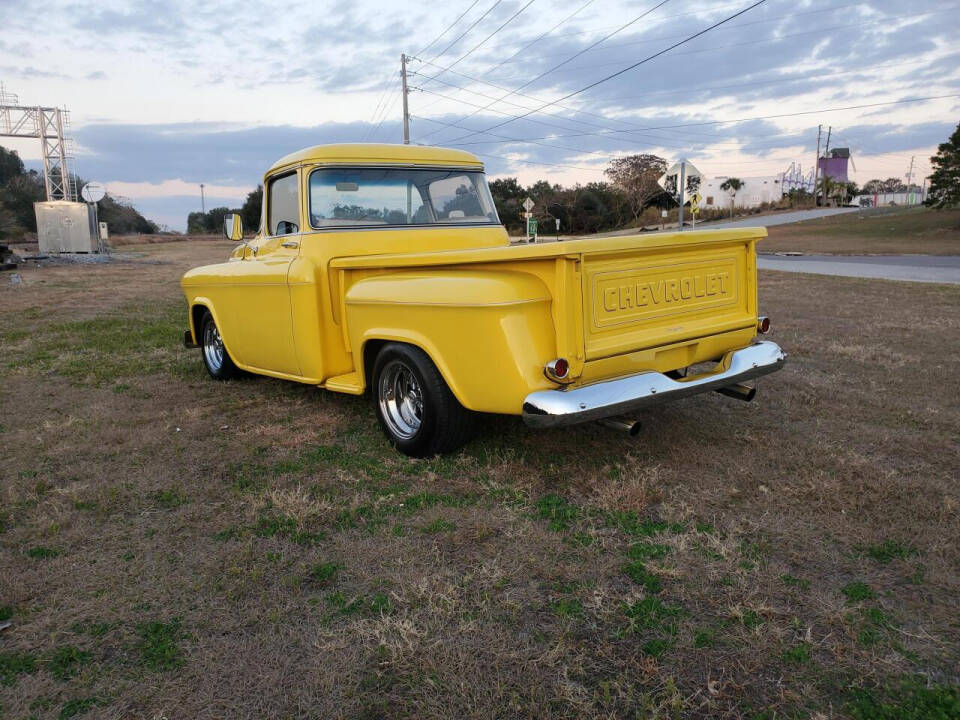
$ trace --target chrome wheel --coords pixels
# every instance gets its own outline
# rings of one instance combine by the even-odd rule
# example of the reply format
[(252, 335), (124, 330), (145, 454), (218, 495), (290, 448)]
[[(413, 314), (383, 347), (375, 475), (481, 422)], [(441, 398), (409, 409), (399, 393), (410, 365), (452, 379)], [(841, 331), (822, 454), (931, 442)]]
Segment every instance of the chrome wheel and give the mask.
[(419, 430), (422, 424), (423, 402), (423, 393), (416, 375), (408, 366), (399, 360), (391, 360), (379, 375), (378, 400), (381, 414), (391, 433), (404, 440), (412, 438)]
[(213, 373), (218, 373), (222, 368), (224, 363), (225, 349), (223, 342), (216, 324), (212, 320), (206, 323), (203, 332), (203, 352), (205, 361), (209, 369)]

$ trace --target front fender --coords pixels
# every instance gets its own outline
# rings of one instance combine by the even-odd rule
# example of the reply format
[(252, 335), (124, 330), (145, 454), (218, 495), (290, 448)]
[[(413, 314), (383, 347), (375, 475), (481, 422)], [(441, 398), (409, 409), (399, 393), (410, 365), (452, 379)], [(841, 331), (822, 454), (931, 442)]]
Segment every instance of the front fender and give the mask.
[[(431, 357), (459, 402), (471, 410), (519, 415), (523, 400), (533, 390), (554, 387), (542, 374), (543, 364), (556, 355), (556, 339), (550, 309), (551, 295), (541, 280), (524, 272), (485, 270), (415, 270), (361, 277), (347, 286), (344, 301), (348, 339), (358, 365), (362, 365), (364, 345), (376, 339), (406, 342), (420, 347)], [(366, 378), (366, 368), (359, 367), (359, 377)]]

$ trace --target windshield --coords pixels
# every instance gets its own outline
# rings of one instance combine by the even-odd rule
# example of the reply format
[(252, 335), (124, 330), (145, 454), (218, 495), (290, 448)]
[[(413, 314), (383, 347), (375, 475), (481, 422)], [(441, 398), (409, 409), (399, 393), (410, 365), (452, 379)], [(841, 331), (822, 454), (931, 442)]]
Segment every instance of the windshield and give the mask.
[(483, 172), (443, 169), (432, 170), (397, 168), (332, 168), (314, 170), (309, 183), (311, 225), (316, 228), (349, 226), (463, 224), (500, 224)]

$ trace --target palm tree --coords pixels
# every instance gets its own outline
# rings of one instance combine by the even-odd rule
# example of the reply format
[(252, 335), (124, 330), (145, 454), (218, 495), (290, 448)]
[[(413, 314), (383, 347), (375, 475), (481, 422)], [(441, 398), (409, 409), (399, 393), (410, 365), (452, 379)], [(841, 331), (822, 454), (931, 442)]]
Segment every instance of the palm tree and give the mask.
[(734, 202), (736, 194), (743, 186), (743, 181), (736, 177), (730, 177), (721, 184), (720, 189), (729, 193), (731, 197), (731, 217), (733, 216), (734, 208)]
[(845, 189), (834, 180), (828, 176), (824, 175), (818, 182), (818, 193), (823, 192), (824, 204), (825, 206), (829, 199), (837, 195), (838, 190)]

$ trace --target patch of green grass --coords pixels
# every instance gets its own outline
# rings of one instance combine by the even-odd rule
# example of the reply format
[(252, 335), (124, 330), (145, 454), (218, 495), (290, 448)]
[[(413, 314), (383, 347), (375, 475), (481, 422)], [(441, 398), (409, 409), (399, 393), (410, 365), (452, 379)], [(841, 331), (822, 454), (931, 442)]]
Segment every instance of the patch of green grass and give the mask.
[(185, 636), (179, 619), (175, 618), (169, 622), (155, 621), (138, 624), (135, 629), (139, 639), (136, 646), (140, 656), (141, 664), (153, 671), (162, 671), (176, 669), (184, 663), (179, 643)]
[(641, 647), (644, 654), (653, 657), (659, 657), (672, 647), (673, 647), (673, 642), (663, 638), (655, 638), (648, 641)]
[(694, 647), (699, 648), (704, 648), (711, 647), (715, 644), (716, 638), (716, 630), (709, 628), (697, 630), (694, 636)]
[(96, 706), (99, 702), (98, 697), (88, 697), (86, 698), (69, 700), (63, 705), (58, 716), (59, 720), (66, 720), (84, 714)]
[(311, 546), (318, 544), (326, 539), (326, 534), (321, 532), (311, 532), (299, 529), (295, 521), (291, 518), (279, 515), (268, 510), (259, 516), (253, 530), (258, 537), (280, 537), (289, 539), (297, 544)]
[(17, 676), (25, 674), (33, 674), (38, 669), (38, 662), (35, 656), (26, 653), (8, 652), (0, 651), (0, 685), (11, 685), (16, 682)]
[(564, 543), (573, 547), (587, 547), (593, 544), (595, 539), (591, 534), (584, 532), (572, 532), (563, 537), (563, 541)]
[(313, 565), (310, 569), (308, 575), (309, 579), (317, 583), (324, 584), (334, 579), (340, 568), (338, 564), (331, 562), (324, 562)]
[(624, 613), (628, 620), (628, 628), (634, 632), (644, 629), (663, 631), (673, 635), (676, 631), (676, 619), (684, 615), (683, 608), (666, 604), (656, 596), (649, 595), (633, 603), (624, 605)]
[(671, 549), (668, 545), (646, 542), (639, 542), (630, 546), (627, 552), (627, 556), (633, 560), (660, 559), (664, 557), (669, 553)]
[(577, 598), (562, 598), (551, 603), (552, 610), (558, 617), (578, 618), (582, 617), (584, 613), (584, 609), (581, 601)]
[(98, 503), (91, 501), (74, 500), (73, 505), (76, 510), (85, 511), (95, 511), (98, 507)]
[(91, 653), (72, 646), (62, 646), (55, 651), (49, 662), (49, 668), (52, 675), (57, 679), (63, 681), (72, 677), (78, 672), (81, 667), (89, 662), (91, 658)]
[(741, 619), (742, 625), (748, 629), (755, 629), (764, 623), (762, 616), (752, 609), (749, 609), (743, 612)]
[(157, 506), (166, 509), (174, 509), (186, 503), (188, 499), (176, 489), (164, 489), (153, 493), (152, 499)]
[(622, 571), (636, 583), (642, 585), (648, 592), (655, 593), (659, 593), (662, 588), (660, 578), (648, 571), (644, 563), (640, 560), (636, 560), (626, 564), (622, 567)]
[(795, 587), (804, 590), (809, 589), (810, 583), (808, 580), (796, 577), (788, 573), (780, 576), (780, 580), (786, 585), (790, 587)]
[(799, 665), (808, 664), (811, 660), (811, 655), (809, 646), (805, 644), (800, 644), (786, 650), (782, 655), (784, 661), (791, 664)]
[(547, 494), (540, 498), (534, 505), (534, 513), (537, 518), (549, 521), (551, 529), (558, 532), (562, 532), (570, 529), (573, 523), (577, 521), (580, 515), (580, 509), (558, 494)]
[(641, 519), (637, 512), (623, 511), (610, 512), (607, 518), (607, 524), (614, 526), (630, 535), (647, 537), (651, 537), (667, 531), (676, 534), (682, 533), (685, 529), (683, 525), (678, 523), (670, 523), (648, 519)]
[(712, 524), (705, 522), (698, 522), (694, 525), (698, 533), (699, 532), (709, 534), (714, 532), (715, 528)]
[(115, 625), (115, 623), (106, 622), (78, 621), (71, 626), (71, 631), (77, 634), (84, 634), (94, 638), (101, 638), (107, 634)]
[(843, 587), (841, 591), (847, 598), (849, 602), (859, 602), (876, 598), (876, 594), (867, 584), (858, 581), (849, 584)]
[(953, 720), (960, 717), (960, 686), (935, 684), (929, 686), (920, 678), (910, 678), (905, 680), (897, 687), (889, 687), (882, 689), (864, 689), (854, 691), (843, 709), (856, 720)]
[(60, 551), (57, 549), (41, 546), (37, 546), (26, 550), (26, 556), (36, 559), (49, 559), (54, 558), (60, 555)]
[(392, 611), (393, 607), (392, 601), (388, 595), (384, 593), (377, 593), (370, 599), (369, 606), (370, 612), (379, 615), (388, 614)]
[(912, 556), (918, 555), (919, 551), (910, 544), (888, 539), (882, 543), (875, 545), (865, 547), (863, 550), (866, 555), (880, 564), (888, 564), (895, 559), (905, 559)]
[(426, 534), (436, 534), (451, 531), (455, 529), (455, 524), (440, 518), (427, 525), (420, 528), (420, 532)]
[(219, 531), (213, 535), (214, 539), (221, 542), (226, 542), (241, 537), (243, 530), (236, 526), (231, 526)]
[(13, 608), (10, 606), (0, 606), (0, 622), (3, 622), (9, 620), (13, 617)]

